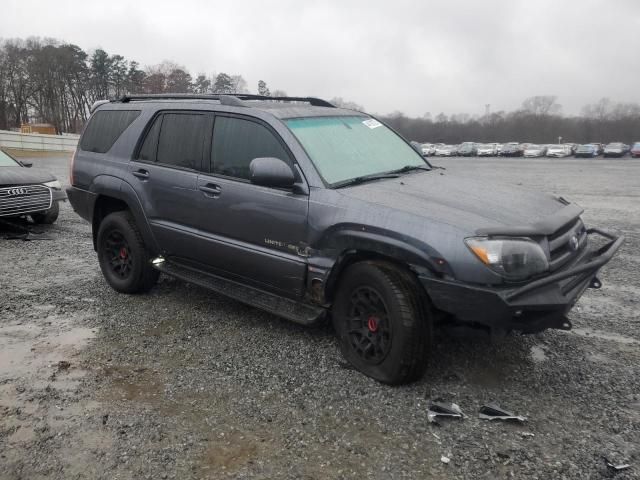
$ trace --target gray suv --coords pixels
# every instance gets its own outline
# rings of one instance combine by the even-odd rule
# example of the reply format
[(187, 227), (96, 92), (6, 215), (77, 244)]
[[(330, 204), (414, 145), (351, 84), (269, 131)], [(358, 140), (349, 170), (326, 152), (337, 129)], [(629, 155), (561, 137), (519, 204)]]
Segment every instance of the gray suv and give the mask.
[(623, 238), (583, 226), (580, 207), (561, 198), (486, 184), (446, 174), (436, 169), (394, 131), (376, 119), (361, 112), (338, 108), (321, 99), (243, 95), (151, 95), (126, 97), (96, 105), (74, 156), (68, 197), (76, 212), (92, 224), (94, 245), (104, 277), (115, 290), (128, 294), (150, 290), (161, 272), (192, 282), (307, 326), (331, 318), (344, 357), (362, 373), (391, 385), (417, 380), (426, 369), (433, 329), (437, 324), (464, 325), (500, 332), (536, 332), (549, 328), (571, 329), (566, 315), (587, 287), (599, 288), (598, 271), (620, 247)]

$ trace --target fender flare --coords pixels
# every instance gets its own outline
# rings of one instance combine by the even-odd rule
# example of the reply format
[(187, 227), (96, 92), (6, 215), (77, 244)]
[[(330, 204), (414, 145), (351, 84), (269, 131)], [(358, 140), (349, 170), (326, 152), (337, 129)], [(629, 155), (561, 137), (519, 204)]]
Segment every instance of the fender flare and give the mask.
[[(94, 180), (90, 187), (90, 191), (96, 195), (96, 201), (94, 204), (94, 210), (92, 214), (92, 219), (95, 215), (95, 207), (98, 203), (101, 196), (114, 198), (123, 202), (127, 205), (130, 210), (147, 246), (154, 252), (160, 252), (160, 249), (150, 227), (138, 196), (132, 186), (120, 178), (108, 175), (98, 175)], [(95, 245), (97, 232), (93, 232), (93, 236)]]
[(322, 303), (330, 302), (337, 283), (343, 270), (355, 261), (369, 259), (379, 259), (400, 265), (417, 274), (440, 278), (446, 275), (454, 275), (448, 264), (435, 249), (424, 243), (397, 233), (393, 232), (360, 227), (356, 228), (343, 228), (328, 234), (331, 240), (326, 247), (316, 248), (311, 249), (312, 254), (309, 258), (309, 265), (308, 290), (314, 301)]

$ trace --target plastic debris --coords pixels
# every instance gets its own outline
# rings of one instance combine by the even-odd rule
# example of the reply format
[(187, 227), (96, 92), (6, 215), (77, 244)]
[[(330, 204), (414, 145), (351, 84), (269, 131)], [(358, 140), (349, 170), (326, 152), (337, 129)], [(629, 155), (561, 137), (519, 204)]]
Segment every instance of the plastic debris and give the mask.
[(610, 461), (605, 457), (603, 457), (606, 465), (609, 468), (617, 472), (618, 471), (626, 470), (631, 468), (631, 464), (616, 464)]
[(479, 410), (479, 418), (486, 420), (498, 420), (509, 421), (526, 422), (527, 418), (523, 416), (519, 416), (512, 413), (503, 409), (496, 405), (492, 404), (488, 405), (483, 405)]
[(428, 418), (429, 422), (437, 424), (437, 418), (441, 417), (450, 418), (458, 418), (462, 419), (465, 416), (458, 405), (454, 403), (447, 405), (440, 403), (433, 402), (429, 405), (427, 413)]
[(451, 463), (450, 462), (450, 458), (446, 456), (442, 455), (444, 456), (441, 456), (441, 462), (447, 464)]

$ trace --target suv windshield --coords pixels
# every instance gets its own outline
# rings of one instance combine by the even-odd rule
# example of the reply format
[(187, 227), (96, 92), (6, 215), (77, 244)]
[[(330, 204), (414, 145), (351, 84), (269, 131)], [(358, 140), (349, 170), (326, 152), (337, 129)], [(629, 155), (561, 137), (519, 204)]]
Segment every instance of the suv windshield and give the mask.
[(320, 117), (300, 118), (285, 120), (286, 124), (303, 146), (324, 180), (331, 186), (354, 178), (391, 172), (406, 167), (417, 167), (428, 168), (428, 164), (423, 159), (420, 154), (391, 130), (376, 120), (368, 117), (358, 116), (342, 116), (338, 117)]
[(11, 157), (7, 154), (1, 150), (0, 151), (0, 167), (14, 167), (18, 166), (18, 163)]

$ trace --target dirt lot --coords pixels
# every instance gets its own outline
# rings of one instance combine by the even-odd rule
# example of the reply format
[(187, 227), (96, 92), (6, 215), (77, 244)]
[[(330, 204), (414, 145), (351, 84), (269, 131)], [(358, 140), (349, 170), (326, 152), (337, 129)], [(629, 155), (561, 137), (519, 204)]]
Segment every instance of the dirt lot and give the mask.
[[(420, 382), (402, 388), (385, 387), (349, 369), (340, 356), (329, 328), (302, 328), (202, 289), (165, 277), (150, 294), (138, 296), (117, 295), (102, 279), (92, 247), (89, 226), (64, 205), (57, 225), (37, 229), (30, 242), (11, 238), (10, 230), (0, 230), (0, 479), (227, 478), (519, 478), (545, 479), (640, 478), (640, 201), (640, 160), (457, 159), (435, 160), (446, 167), (445, 176), (457, 172), (484, 181), (497, 181), (560, 194), (585, 206), (587, 223), (625, 234), (627, 244), (602, 273), (603, 289), (588, 291), (570, 315), (575, 330), (498, 339), (438, 337), (428, 373)], [(434, 427), (427, 422), (427, 404), (431, 398), (457, 403), (469, 416)], [(477, 408), (492, 401), (529, 418), (526, 424), (501, 424), (477, 419)], [(66, 180), (68, 158), (34, 158), (35, 168), (47, 168)], [(604, 457), (633, 467), (616, 475), (605, 466)]]

